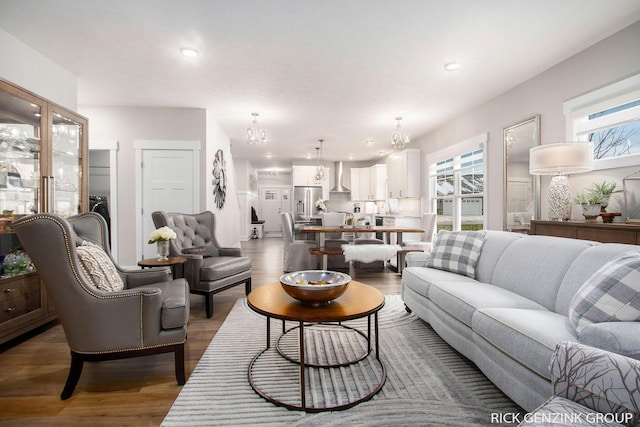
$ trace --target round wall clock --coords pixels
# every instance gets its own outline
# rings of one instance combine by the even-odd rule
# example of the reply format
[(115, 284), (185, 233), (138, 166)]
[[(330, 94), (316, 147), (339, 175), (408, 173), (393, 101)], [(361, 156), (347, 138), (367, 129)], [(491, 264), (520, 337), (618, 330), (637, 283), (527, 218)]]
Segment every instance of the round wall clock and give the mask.
[(213, 193), (215, 200), (216, 206), (220, 209), (224, 206), (226, 195), (227, 178), (226, 175), (226, 162), (223, 157), (223, 152), (220, 148), (216, 153), (214, 158), (212, 171), (213, 177), (212, 183), (213, 185)]

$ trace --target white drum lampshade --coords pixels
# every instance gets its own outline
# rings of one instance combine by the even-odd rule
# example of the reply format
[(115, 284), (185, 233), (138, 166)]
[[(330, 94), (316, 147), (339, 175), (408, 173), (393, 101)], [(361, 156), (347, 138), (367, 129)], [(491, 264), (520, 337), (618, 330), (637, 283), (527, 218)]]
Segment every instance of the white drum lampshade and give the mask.
[(561, 221), (568, 221), (571, 216), (571, 193), (568, 181), (567, 175), (591, 171), (593, 167), (593, 144), (589, 142), (564, 142), (537, 146), (530, 149), (529, 172), (534, 175), (554, 175), (551, 181), (548, 197), (548, 215), (550, 220)]

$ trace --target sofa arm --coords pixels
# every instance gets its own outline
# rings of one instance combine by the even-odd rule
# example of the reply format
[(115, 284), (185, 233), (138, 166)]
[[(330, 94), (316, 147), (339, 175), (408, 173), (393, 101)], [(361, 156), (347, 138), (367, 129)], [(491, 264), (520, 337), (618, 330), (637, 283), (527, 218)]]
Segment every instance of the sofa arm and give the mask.
[(241, 257), (242, 255), (241, 248), (223, 247), (224, 248), (219, 248), (219, 255), (222, 256), (228, 256)]
[(182, 254), (187, 260), (183, 265), (184, 273), (184, 277), (187, 281), (191, 289), (195, 289), (199, 288), (200, 284), (200, 277), (201, 269), (203, 265), (204, 259), (202, 255), (186, 254)]
[(565, 342), (557, 345), (550, 365), (553, 390), (555, 395), (565, 398), (602, 413), (612, 413), (625, 414), (625, 421), (629, 420), (628, 425), (634, 425), (640, 422), (640, 361), (600, 349), (573, 342)]
[(171, 270), (167, 267), (155, 267), (148, 269), (130, 269), (118, 267), (119, 273), (125, 285), (126, 289), (134, 288), (139, 286), (156, 283), (170, 281), (171, 279)]
[(427, 261), (431, 256), (431, 252), (410, 252), (405, 255), (406, 267), (427, 267)]

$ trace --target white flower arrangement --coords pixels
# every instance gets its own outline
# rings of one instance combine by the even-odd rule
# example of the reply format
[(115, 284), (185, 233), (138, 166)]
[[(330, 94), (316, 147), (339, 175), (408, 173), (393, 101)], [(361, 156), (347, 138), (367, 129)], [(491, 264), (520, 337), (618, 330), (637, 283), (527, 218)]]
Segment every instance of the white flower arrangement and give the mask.
[(322, 199), (318, 199), (315, 203), (315, 206), (317, 210), (321, 211), (325, 211), (327, 210), (326, 201)]
[(167, 226), (162, 227), (157, 229), (152, 232), (150, 236), (149, 245), (159, 241), (164, 241), (173, 240), (177, 238), (176, 233), (172, 229)]

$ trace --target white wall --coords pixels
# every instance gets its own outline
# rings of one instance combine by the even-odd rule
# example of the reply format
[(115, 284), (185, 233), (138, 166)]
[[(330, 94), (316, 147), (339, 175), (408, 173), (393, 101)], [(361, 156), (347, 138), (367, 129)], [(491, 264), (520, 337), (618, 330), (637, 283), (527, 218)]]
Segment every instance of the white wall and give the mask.
[[(207, 110), (206, 117), (206, 166), (203, 170), (206, 190), (206, 202), (205, 209), (216, 213), (216, 237), (221, 245), (227, 247), (239, 247), (241, 235), (241, 212), (247, 208), (241, 204), (238, 189), (234, 161), (230, 151), (230, 139), (218, 124), (215, 117), (211, 112)], [(226, 201), (222, 209), (218, 209), (214, 201), (212, 176), (214, 156), (219, 149), (222, 149), (227, 171)]]
[[(640, 38), (640, 21), (621, 31), (482, 105), (457, 117), (425, 136), (417, 140), (415, 145), (423, 150), (423, 156), (437, 151), (481, 133), (489, 131), (489, 140), (485, 157), (485, 177), (487, 184), (488, 208), (488, 228), (493, 229), (503, 229), (503, 159), (502, 136), (503, 128), (537, 113), (541, 114), (541, 143), (546, 144), (565, 141), (565, 119), (563, 115), (563, 103), (567, 100), (640, 72), (640, 56), (637, 51)], [(596, 181), (604, 179), (615, 180), (621, 186), (621, 178), (633, 172), (635, 168), (624, 168), (616, 170), (600, 171), (571, 177), (570, 181), (574, 193)], [(547, 219), (546, 190), (549, 184), (549, 177), (543, 177), (541, 185), (542, 191), (542, 219)], [(574, 209), (574, 218), (580, 218), (579, 212)]]
[(0, 77), (38, 95), (73, 111), (77, 111), (77, 77), (70, 72), (28, 46), (0, 28)]
[[(135, 160), (134, 140), (166, 140), (205, 141), (206, 135), (205, 110), (192, 108), (112, 107), (79, 106), (80, 113), (89, 118), (89, 138), (99, 140), (114, 140), (119, 142), (117, 156), (118, 190), (118, 262), (124, 265), (135, 265), (139, 257), (136, 253), (136, 227), (135, 172), (137, 167)], [(205, 209), (204, 185), (201, 185), (200, 199), (202, 210)], [(202, 160), (200, 170), (205, 171), (205, 156), (201, 156)]]

